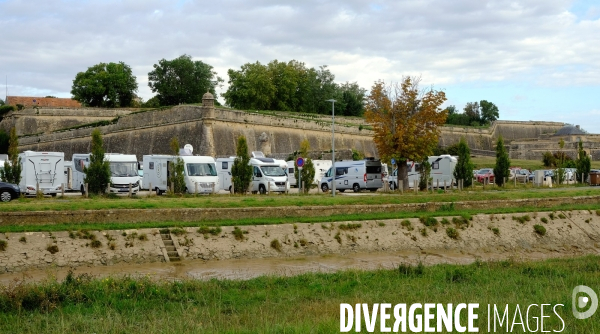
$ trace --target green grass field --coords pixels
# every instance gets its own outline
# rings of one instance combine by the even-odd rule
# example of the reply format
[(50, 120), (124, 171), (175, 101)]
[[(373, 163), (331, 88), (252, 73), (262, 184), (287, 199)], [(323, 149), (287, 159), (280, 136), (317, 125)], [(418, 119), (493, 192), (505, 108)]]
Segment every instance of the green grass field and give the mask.
[[(598, 292), (600, 288), (600, 257), (588, 256), (579, 258), (522, 263), (512, 261), (492, 262), (477, 262), (469, 266), (441, 265), (426, 267), (402, 265), (397, 270), (361, 271), (347, 271), (330, 274), (311, 273), (292, 277), (262, 277), (245, 281), (216, 280), (200, 281), (155, 282), (148, 278), (115, 278), (95, 279), (87, 276), (69, 277), (61, 282), (53, 280), (38, 284), (16, 283), (0, 290), (0, 332), (6, 333), (334, 333), (340, 330), (340, 304), (375, 303), (407, 304), (420, 303), (479, 303), (475, 325), (484, 333), (487, 329), (487, 304), (494, 304), (502, 311), (508, 303), (511, 323), (518, 304), (525, 320), (527, 306), (537, 304), (529, 313), (529, 324), (534, 330), (536, 317), (540, 317), (539, 304), (552, 304), (545, 311), (544, 330), (559, 330), (564, 328), (563, 333), (596, 333), (600, 331), (600, 312), (585, 320), (576, 320), (571, 313), (571, 294), (576, 285), (586, 285)], [(513, 332), (523, 332), (521, 325), (515, 325)], [(556, 307), (557, 315), (551, 311), (556, 304), (563, 304)], [(463, 324), (467, 321), (462, 313), (461, 318)], [(496, 332), (506, 333), (505, 327)]]

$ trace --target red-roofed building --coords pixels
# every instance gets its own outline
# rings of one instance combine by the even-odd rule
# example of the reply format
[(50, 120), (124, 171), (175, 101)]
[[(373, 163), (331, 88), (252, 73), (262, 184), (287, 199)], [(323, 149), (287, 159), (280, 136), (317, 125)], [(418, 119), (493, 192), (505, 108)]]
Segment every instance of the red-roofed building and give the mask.
[(43, 107), (56, 107), (77, 108), (81, 108), (81, 103), (77, 101), (70, 98), (57, 98), (35, 97), (12, 96), (8, 96), (5, 102), (6, 104), (16, 106), (18, 103), (26, 107), (32, 107), (36, 106)]

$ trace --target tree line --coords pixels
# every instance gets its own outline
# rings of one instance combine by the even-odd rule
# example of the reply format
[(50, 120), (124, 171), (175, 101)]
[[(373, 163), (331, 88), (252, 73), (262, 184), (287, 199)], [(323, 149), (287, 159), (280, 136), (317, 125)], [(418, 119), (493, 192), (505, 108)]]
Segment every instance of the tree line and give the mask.
[(486, 100), (482, 100), (479, 102), (470, 102), (465, 105), (462, 113), (459, 112), (455, 105), (451, 105), (446, 108), (448, 115), (446, 120), (446, 124), (454, 125), (473, 126), (485, 126), (490, 124), (499, 118), (499, 109), (495, 104)]

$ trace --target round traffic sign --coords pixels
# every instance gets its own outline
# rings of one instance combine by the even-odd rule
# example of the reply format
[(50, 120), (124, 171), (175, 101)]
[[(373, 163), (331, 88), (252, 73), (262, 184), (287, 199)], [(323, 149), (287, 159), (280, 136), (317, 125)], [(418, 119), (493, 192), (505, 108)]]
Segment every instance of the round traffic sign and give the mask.
[(302, 168), (304, 164), (304, 159), (302, 157), (298, 157), (296, 161), (296, 164), (298, 168)]
[(394, 165), (396, 164), (396, 161), (393, 157), (391, 160), (391, 164)]

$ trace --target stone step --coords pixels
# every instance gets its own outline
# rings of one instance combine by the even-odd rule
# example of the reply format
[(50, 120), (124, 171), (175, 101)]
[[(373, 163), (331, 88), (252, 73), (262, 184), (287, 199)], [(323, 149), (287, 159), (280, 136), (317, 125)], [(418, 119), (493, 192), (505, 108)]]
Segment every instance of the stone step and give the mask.
[(169, 260), (172, 262), (181, 261), (181, 259), (179, 257), (173, 258), (170, 257)]
[(167, 253), (169, 257), (169, 258), (174, 257), (179, 257), (178, 253), (176, 252), (178, 251), (168, 251)]
[(173, 246), (174, 244), (172, 240), (163, 240), (164, 245), (167, 246)]
[(171, 238), (169, 234), (161, 234), (161, 238), (164, 240), (170, 240)]
[(176, 251), (176, 250), (175, 246), (166, 246), (166, 250), (169, 252)]

